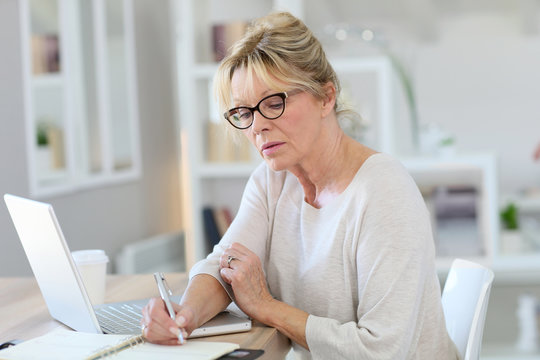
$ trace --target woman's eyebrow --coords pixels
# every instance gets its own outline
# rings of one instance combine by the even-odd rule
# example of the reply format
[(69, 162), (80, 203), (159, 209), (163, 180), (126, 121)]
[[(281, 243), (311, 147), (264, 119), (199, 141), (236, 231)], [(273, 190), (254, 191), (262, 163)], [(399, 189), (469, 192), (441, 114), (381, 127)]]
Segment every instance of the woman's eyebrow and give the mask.
[[(257, 102), (259, 101), (266, 96), (274, 92), (274, 90), (270, 89), (268, 89), (261, 93), (262, 94), (258, 98)], [(248, 103), (242, 98), (237, 98), (233, 97), (232, 102), (233, 100), (233, 105), (240, 104), (244, 104)]]

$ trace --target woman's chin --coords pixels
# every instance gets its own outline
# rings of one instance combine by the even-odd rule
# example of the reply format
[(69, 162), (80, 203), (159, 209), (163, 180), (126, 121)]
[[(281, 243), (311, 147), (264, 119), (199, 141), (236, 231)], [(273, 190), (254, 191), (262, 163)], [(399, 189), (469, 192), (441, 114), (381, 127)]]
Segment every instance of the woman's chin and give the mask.
[(276, 159), (269, 158), (265, 157), (264, 159), (270, 169), (277, 172), (278, 171), (282, 171), (287, 169), (287, 168), (282, 162), (276, 161)]

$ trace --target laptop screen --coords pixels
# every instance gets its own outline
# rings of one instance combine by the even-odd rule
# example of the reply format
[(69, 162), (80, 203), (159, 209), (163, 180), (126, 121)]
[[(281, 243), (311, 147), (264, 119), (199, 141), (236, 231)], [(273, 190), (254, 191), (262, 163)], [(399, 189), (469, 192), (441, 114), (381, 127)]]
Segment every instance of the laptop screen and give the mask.
[(4, 199), (21, 242), (46, 304), (52, 317), (78, 331), (97, 333), (101, 333), (100, 328), (82, 280), (74, 262), (51, 204), (44, 203), (6, 194)]

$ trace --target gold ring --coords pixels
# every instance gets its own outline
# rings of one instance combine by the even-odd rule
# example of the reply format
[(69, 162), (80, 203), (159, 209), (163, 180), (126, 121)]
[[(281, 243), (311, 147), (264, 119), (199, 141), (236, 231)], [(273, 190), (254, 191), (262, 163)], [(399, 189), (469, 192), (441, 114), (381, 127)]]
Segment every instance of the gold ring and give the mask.
[(147, 325), (145, 324), (141, 324), (141, 332), (143, 336), (144, 334), (144, 332), (147, 327)]

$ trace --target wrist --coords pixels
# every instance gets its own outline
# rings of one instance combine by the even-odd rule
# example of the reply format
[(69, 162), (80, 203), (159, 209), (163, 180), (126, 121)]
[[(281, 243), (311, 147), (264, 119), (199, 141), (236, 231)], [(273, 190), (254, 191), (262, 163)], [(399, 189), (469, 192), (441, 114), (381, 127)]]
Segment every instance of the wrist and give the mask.
[(280, 323), (279, 319), (280, 315), (280, 304), (284, 304), (278, 300), (271, 298), (264, 303), (260, 308), (259, 316), (255, 318), (261, 322), (269, 326), (273, 327), (278, 328)]

